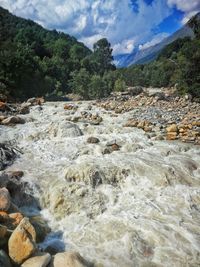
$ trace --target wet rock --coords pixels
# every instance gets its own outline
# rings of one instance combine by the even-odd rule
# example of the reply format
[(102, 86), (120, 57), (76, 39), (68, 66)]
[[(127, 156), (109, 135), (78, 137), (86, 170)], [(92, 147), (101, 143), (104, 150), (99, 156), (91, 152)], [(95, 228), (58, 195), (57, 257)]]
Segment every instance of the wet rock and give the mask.
[(36, 234), (35, 230), (31, 224), (30, 223), (28, 218), (24, 218), (17, 227), (12, 234), (10, 238), (8, 243), (9, 255), (13, 262), (17, 264), (21, 264), (23, 262), (32, 255), (36, 250)]
[(8, 118), (3, 120), (1, 123), (4, 125), (11, 125), (20, 124), (24, 124), (25, 122), (26, 121), (22, 118), (18, 116), (10, 116), (12, 117), (8, 117)]
[(0, 111), (5, 111), (6, 109), (6, 103), (0, 101)]
[(84, 259), (79, 253), (75, 252), (65, 252), (63, 253), (59, 253), (55, 255), (50, 266), (51, 267), (94, 267), (94, 264), (91, 263)]
[(7, 172), (7, 173), (9, 177), (9, 179), (15, 179), (20, 180), (20, 177), (21, 179), (24, 175), (24, 172), (22, 171), (11, 171)]
[(33, 106), (34, 105), (42, 105), (45, 101), (43, 97), (36, 98), (34, 97), (29, 99), (28, 98), (27, 103), (29, 103)]
[[(51, 260), (51, 255), (48, 253), (39, 253), (33, 257), (30, 258), (24, 262), (21, 266), (22, 267), (46, 267), (49, 263)], [(62, 266), (64, 267), (64, 265)]]
[(111, 147), (112, 151), (116, 151), (120, 150), (120, 146), (117, 144), (113, 144)]
[(102, 153), (103, 155), (106, 154), (110, 154), (112, 152), (110, 148), (105, 148)]
[(5, 252), (6, 251), (0, 250), (0, 266), (3, 267), (12, 267), (10, 260), (8, 256)]
[[(67, 168), (65, 176), (66, 181), (71, 182), (83, 182), (88, 185), (91, 185), (92, 187), (96, 187), (102, 183), (115, 185), (119, 182), (124, 179), (124, 175), (122, 169), (116, 165), (109, 161), (105, 162), (102, 158), (104, 164), (101, 162), (88, 161), (82, 162), (78, 164), (72, 164)], [(108, 148), (112, 151), (112, 146)], [(116, 145), (117, 144), (112, 145), (115, 147)], [(118, 145), (117, 148), (118, 150)]]
[[(22, 152), (17, 148), (11, 144), (9, 143), (0, 143), (0, 170), (2, 170), (9, 165), (12, 164), (18, 154)], [(1, 176), (0, 174), (0, 176), (0, 184), (2, 179)]]
[(60, 123), (57, 130), (58, 130), (57, 132), (57, 136), (62, 137), (77, 137), (83, 135), (82, 131), (81, 130), (75, 123), (69, 122), (62, 122), (64, 123)]
[(1, 115), (0, 116), (0, 123), (7, 118), (7, 116)]
[(7, 211), (10, 207), (11, 201), (9, 191), (8, 192), (7, 188), (3, 187), (5, 188), (0, 188), (0, 210), (5, 211)]
[(0, 239), (3, 239), (6, 235), (7, 231), (7, 227), (3, 225), (0, 225)]
[(48, 225), (46, 221), (40, 216), (33, 216), (35, 217), (30, 217), (30, 222), (33, 226), (35, 230), (36, 234), (36, 242), (39, 243), (43, 242), (45, 238), (47, 235), (51, 230)]
[(17, 108), (17, 113), (22, 114), (29, 114), (30, 113), (30, 109), (31, 103), (23, 103), (22, 105)]
[(78, 108), (74, 105), (72, 104), (65, 104), (64, 107), (65, 110), (73, 110)]
[(94, 137), (90, 137), (87, 139), (87, 143), (94, 144), (96, 144), (100, 142), (100, 140), (98, 138)]

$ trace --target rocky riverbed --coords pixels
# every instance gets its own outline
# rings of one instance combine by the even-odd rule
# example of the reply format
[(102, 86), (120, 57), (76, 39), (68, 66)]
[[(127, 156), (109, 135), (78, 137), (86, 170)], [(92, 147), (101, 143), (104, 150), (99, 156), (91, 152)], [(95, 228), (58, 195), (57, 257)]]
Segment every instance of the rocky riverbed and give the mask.
[[(188, 99), (164, 95), (167, 99), (162, 99), (161, 95), (147, 95), (143, 92), (137, 96), (122, 95), (99, 102), (46, 103), (29, 107), (31, 113), (16, 115), (24, 120), (24, 124), (9, 123), (0, 125), (1, 137), (0, 142), (15, 140), (17, 145), (23, 152), (6, 171), (11, 172), (18, 170), (23, 171), (24, 175), (20, 180), (28, 185), (27, 189), (37, 200), (41, 211), (34, 205), (24, 203), (19, 208), (28, 216), (38, 213), (47, 221), (52, 231), (39, 245), (40, 251), (49, 248), (57, 252), (62, 250), (69, 251), (73, 250), (78, 252), (88, 261), (105, 267), (170, 266), (184, 267), (189, 266), (198, 266), (200, 261), (200, 212), (199, 208), (200, 200), (200, 162), (199, 131), (199, 104)], [(196, 131), (195, 138), (189, 140), (188, 134), (192, 131)], [(182, 139), (181, 132), (186, 136), (187, 131), (187, 140)], [(182, 127), (184, 120), (188, 122), (187, 126)], [(86, 261), (79, 266), (89, 266)]]

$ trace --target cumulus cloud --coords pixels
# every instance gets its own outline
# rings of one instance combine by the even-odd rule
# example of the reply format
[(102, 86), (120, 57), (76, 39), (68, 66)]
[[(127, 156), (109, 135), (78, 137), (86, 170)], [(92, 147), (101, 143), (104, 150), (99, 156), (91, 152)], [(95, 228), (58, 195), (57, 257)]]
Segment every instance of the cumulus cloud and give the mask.
[(168, 6), (170, 7), (174, 7), (174, 6), (179, 10), (185, 13), (182, 22), (184, 24), (194, 15), (198, 12), (200, 11), (200, 0), (168, 0)]
[(130, 39), (128, 40), (124, 40), (120, 43), (117, 43), (113, 45), (113, 54), (126, 54), (130, 53), (134, 50), (135, 46), (135, 42), (134, 39)]
[[(149, 5), (143, 0), (72, 0), (0, 0), (0, 5), (8, 9), (13, 13), (19, 16), (32, 19), (47, 28), (60, 30), (75, 36), (91, 48), (94, 42), (103, 37), (106, 37), (111, 43), (114, 49), (114, 54), (123, 53), (128, 53), (132, 51), (134, 47), (146, 42), (154, 36), (152, 29), (159, 25), (163, 20), (171, 14), (172, 10), (170, 6), (176, 5), (183, 1), (167, 0), (163, 1), (159, 0), (155, 0)], [(133, 8), (136, 4), (137, 8)], [(133, 7), (133, 1), (135, 5)]]

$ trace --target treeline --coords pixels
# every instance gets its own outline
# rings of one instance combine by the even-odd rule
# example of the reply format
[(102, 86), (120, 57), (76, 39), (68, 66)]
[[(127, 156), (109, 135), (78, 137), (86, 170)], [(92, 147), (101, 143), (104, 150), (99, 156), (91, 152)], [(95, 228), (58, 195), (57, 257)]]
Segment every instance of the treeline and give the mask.
[(186, 38), (177, 40), (166, 47), (160, 54), (156, 61), (143, 65), (135, 65), (128, 68), (116, 69), (113, 63), (112, 50), (111, 46), (107, 39), (103, 38), (95, 43), (92, 51), (72, 37), (66, 34), (55, 31), (49, 31), (32, 21), (19, 18), (11, 14), (6, 10), (0, 7), (0, 93), (8, 94), (14, 98), (22, 99), (35, 96), (50, 96), (54, 95), (61, 96), (71, 92), (79, 94), (85, 99), (94, 99), (108, 96), (113, 90), (117, 91), (121, 91), (125, 90), (127, 86), (134, 86), (138, 85), (143, 86), (164, 87), (176, 85), (181, 94), (189, 93), (196, 97), (200, 97), (200, 22), (199, 15), (192, 18), (189, 23), (195, 34), (195, 39)]
[(160, 54), (158, 58), (154, 61), (148, 64), (142, 65), (135, 65), (131, 67), (127, 68), (121, 69), (121, 75), (126, 85), (131, 86), (135, 85), (159, 87), (165, 87), (172, 86), (176, 85), (180, 94), (190, 93), (192, 95), (196, 97), (200, 97), (200, 23), (199, 14), (190, 20), (189, 25), (193, 30), (195, 34), (195, 39), (186, 38), (177, 40), (167, 46)]
[[(72, 92), (78, 92), (86, 98), (93, 98), (100, 97), (107, 94), (104, 82), (102, 78), (106, 72), (116, 69), (112, 63), (113, 59), (112, 54), (112, 50), (109, 43), (106, 39), (99, 40), (94, 46), (94, 53), (83, 44), (79, 42), (73, 37), (66, 34), (55, 31), (49, 31), (30, 20), (22, 19), (11, 14), (6, 10), (0, 7), (0, 92), (8, 94), (15, 98), (25, 98), (34, 96), (55, 95), (60, 95)], [(96, 93), (89, 88), (85, 89), (90, 84), (94, 88), (99, 86), (105, 88), (100, 94), (96, 88)], [(101, 80), (100, 85), (97, 83)]]

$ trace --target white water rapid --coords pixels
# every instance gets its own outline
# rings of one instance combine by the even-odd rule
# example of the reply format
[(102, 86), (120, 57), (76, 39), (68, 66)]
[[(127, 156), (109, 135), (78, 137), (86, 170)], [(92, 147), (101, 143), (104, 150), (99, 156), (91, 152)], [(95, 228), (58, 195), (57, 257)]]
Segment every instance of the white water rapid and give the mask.
[[(23, 179), (33, 185), (35, 197), (39, 199), (42, 208), (41, 212), (54, 232), (60, 231), (67, 250), (72, 249), (78, 251), (85, 258), (100, 263), (105, 267), (156, 267), (160, 266), (169, 267), (200, 267), (200, 147), (179, 142), (151, 141), (140, 129), (123, 127), (124, 123), (131, 117), (131, 112), (114, 116), (110, 112), (99, 109), (89, 102), (79, 103), (76, 111), (63, 109), (64, 103), (45, 103), (42, 110), (36, 106), (31, 108), (31, 113), (23, 116), (28, 121), (24, 124), (12, 127), (0, 126), (1, 136), (1, 141), (16, 140), (17, 144), (24, 152), (8, 170), (22, 170), (25, 174)], [(81, 111), (85, 111), (102, 116), (103, 120), (98, 126), (83, 122), (71, 123), (67, 118), (78, 115)], [(108, 142), (114, 141), (120, 146), (120, 150), (107, 154), (103, 153)], [(87, 138), (91, 136), (97, 137), (100, 142), (96, 144), (87, 144)], [(88, 105), (92, 105), (92, 109), (88, 111)], [(46, 242), (51, 242), (51, 234)]]

